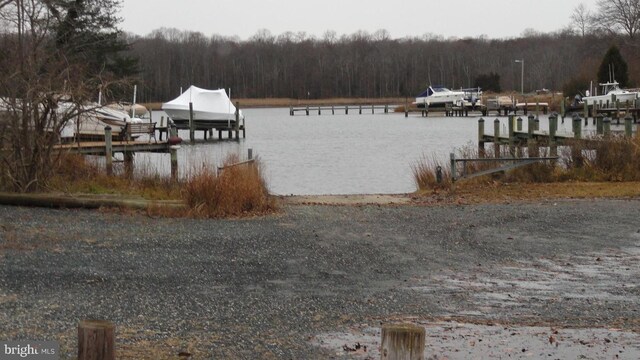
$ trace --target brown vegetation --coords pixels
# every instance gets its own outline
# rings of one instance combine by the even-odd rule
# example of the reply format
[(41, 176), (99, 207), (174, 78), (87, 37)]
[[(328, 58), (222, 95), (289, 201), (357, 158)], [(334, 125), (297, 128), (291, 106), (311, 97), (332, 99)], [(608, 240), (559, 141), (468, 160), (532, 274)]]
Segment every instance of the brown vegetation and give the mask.
[[(514, 184), (522, 185), (579, 182), (591, 182), (598, 185), (604, 182), (640, 182), (640, 137), (636, 136), (631, 138), (619, 136), (613, 136), (608, 138), (591, 141), (588, 150), (583, 142), (578, 141), (561, 149), (559, 161), (532, 164), (503, 173), (496, 173), (463, 181), (456, 185), (456, 193), (461, 188), (489, 189), (499, 185)], [(427, 193), (443, 189), (449, 192), (452, 188), (452, 182), (446, 180), (439, 184), (436, 180), (436, 169), (439, 165), (444, 169), (450, 165), (427, 159), (423, 156), (413, 167), (414, 178), (420, 192)], [(467, 164), (467, 174), (498, 167), (497, 163), (489, 162), (477, 162)], [(478, 152), (470, 147), (465, 147), (456, 154), (456, 158), (473, 158), (478, 157)], [(486, 156), (493, 157), (492, 151), (488, 149)], [(545, 156), (543, 147), (541, 156)]]
[[(157, 216), (226, 217), (249, 216), (267, 213), (277, 208), (275, 201), (269, 194), (259, 161), (252, 163), (229, 167), (221, 171), (204, 168), (178, 181), (152, 174), (147, 174), (143, 168), (135, 177), (126, 177), (123, 170), (114, 176), (109, 176), (95, 164), (78, 155), (64, 155), (57, 165), (55, 175), (47, 182), (47, 189), (52, 192), (60, 192), (70, 194), (86, 194), (119, 196), (125, 199), (142, 198), (151, 201), (147, 211), (150, 215)], [(182, 200), (187, 205), (183, 208), (174, 206), (163, 206), (158, 202), (165, 200)], [(238, 157), (233, 155), (224, 160), (225, 166), (238, 162)]]
[(262, 174), (261, 167), (259, 161), (234, 166), (230, 166), (239, 162), (239, 157), (230, 155), (224, 162), (224, 169), (216, 172), (208, 168), (203, 168), (188, 179), (184, 186), (183, 197), (190, 209), (190, 215), (197, 217), (217, 217), (250, 215), (267, 213), (275, 209), (275, 200), (269, 196), (266, 182)]

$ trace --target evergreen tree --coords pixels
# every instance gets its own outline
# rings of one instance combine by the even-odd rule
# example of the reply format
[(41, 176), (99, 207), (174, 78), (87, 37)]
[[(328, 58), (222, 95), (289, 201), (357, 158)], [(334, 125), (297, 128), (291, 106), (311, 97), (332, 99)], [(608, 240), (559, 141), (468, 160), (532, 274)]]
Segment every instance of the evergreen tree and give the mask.
[(497, 93), (501, 92), (500, 77), (497, 73), (491, 72), (492, 73), (478, 75), (475, 81), (474, 86), (480, 88), (485, 91), (492, 91)]
[(118, 78), (136, 75), (138, 71), (138, 59), (125, 55), (130, 46), (122, 39), (120, 30), (116, 27), (121, 20), (115, 15), (120, 6), (120, 0), (51, 0), (45, 2), (56, 20), (52, 26), (55, 33), (55, 47), (74, 62), (81, 62), (86, 64), (86, 75), (111, 75)]
[(628, 67), (618, 48), (614, 44), (608, 50), (603, 59), (598, 71), (598, 83), (605, 83), (613, 80), (617, 81), (622, 88), (630, 86), (629, 82)]

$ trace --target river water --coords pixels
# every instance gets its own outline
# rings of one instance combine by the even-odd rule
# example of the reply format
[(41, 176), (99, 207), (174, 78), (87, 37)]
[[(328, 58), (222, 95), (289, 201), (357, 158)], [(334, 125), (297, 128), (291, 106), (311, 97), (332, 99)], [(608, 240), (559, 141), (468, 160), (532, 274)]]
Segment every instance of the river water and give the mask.
[[(423, 157), (442, 159), (446, 164), (451, 151), (467, 145), (473, 146), (477, 141), (478, 117), (455, 118), (451, 117), (422, 117), (418, 114), (412, 114), (406, 119), (403, 113), (371, 114), (343, 114), (303, 115), (289, 116), (289, 108), (270, 108), (266, 109), (245, 109), (246, 138), (239, 141), (213, 141), (191, 145), (185, 140), (178, 153), (179, 171), (182, 176), (202, 166), (217, 166), (228, 153), (239, 153), (244, 159), (249, 148), (260, 158), (263, 165), (271, 193), (280, 195), (369, 194), (396, 194), (414, 192), (416, 188), (410, 167)], [(146, 169), (164, 175), (170, 174), (169, 154), (136, 154), (136, 162)], [(488, 117), (486, 124), (486, 133), (493, 133), (493, 117)], [(546, 129), (547, 117), (541, 117), (541, 129)], [(180, 131), (179, 135), (184, 139), (188, 139), (189, 131)], [(162, 113), (154, 111), (153, 120), (159, 120)], [(501, 117), (501, 127), (506, 129), (506, 118)], [(196, 137), (202, 138), (203, 132), (197, 132)], [(560, 124), (561, 130), (571, 124)]]

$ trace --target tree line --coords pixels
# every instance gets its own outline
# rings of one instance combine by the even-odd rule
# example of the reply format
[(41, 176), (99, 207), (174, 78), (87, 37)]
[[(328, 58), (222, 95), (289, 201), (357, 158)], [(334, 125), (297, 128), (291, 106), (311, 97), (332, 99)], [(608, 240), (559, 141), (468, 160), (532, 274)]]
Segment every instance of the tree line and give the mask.
[[(372, 98), (413, 96), (430, 84), (458, 88), (468, 88), (477, 86), (489, 77), (505, 91), (520, 90), (522, 65), (524, 68), (524, 87), (526, 92), (544, 88), (558, 90), (573, 79), (596, 80), (598, 67), (608, 48), (615, 43), (629, 63), (632, 84), (640, 80), (632, 71), (638, 68), (638, 43), (633, 39), (622, 38), (609, 34), (579, 34), (569, 30), (546, 34), (529, 31), (521, 37), (512, 39), (490, 39), (484, 38), (446, 39), (436, 36), (425, 36), (418, 38), (391, 39), (384, 30), (371, 34), (363, 32), (338, 37), (330, 31), (321, 39), (290, 33), (275, 36), (265, 29), (245, 41), (215, 35), (208, 37), (201, 33), (162, 28), (142, 37), (129, 35), (131, 55), (139, 59), (139, 98), (143, 101), (167, 101), (178, 95), (181, 88), (185, 89), (191, 85), (207, 88), (231, 88), (232, 96), (246, 98), (290, 98), (295, 99), (349, 97)], [(514, 61), (524, 59), (524, 65)]]

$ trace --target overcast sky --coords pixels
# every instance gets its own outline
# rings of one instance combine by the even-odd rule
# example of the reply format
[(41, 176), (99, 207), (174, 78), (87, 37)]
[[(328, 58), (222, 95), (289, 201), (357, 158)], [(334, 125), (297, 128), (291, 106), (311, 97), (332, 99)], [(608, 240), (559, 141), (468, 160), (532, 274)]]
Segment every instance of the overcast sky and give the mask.
[(245, 41), (261, 29), (268, 29), (274, 36), (288, 31), (303, 32), (320, 38), (328, 30), (334, 30), (338, 35), (351, 34), (360, 30), (372, 33), (380, 29), (388, 30), (392, 38), (421, 36), (428, 33), (450, 37), (476, 37), (483, 35), (493, 38), (518, 37), (526, 29), (549, 32), (561, 29), (570, 24), (570, 16), (576, 6), (583, 2), (590, 10), (595, 10), (596, 0), (420, 0), (386, 1), (374, 0), (364, 1), (342, 0), (176, 0), (124, 0), (121, 16), (124, 20), (121, 29), (140, 35), (147, 35), (153, 30), (164, 27), (201, 32), (208, 36), (214, 34), (239, 37)]

